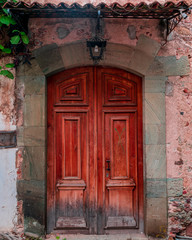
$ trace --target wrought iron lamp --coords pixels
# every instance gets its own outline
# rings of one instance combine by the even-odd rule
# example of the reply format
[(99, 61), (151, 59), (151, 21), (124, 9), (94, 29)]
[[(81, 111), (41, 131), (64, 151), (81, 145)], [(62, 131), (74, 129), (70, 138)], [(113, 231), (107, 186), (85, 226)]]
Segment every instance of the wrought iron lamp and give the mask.
[(103, 38), (99, 36), (101, 34), (100, 17), (100, 11), (99, 9), (98, 14), (96, 29), (96, 33), (94, 37), (90, 39), (87, 40), (87, 47), (89, 50), (90, 56), (94, 63), (94, 64), (98, 64), (100, 60), (104, 59), (103, 58), (103, 55), (105, 50), (107, 41)]

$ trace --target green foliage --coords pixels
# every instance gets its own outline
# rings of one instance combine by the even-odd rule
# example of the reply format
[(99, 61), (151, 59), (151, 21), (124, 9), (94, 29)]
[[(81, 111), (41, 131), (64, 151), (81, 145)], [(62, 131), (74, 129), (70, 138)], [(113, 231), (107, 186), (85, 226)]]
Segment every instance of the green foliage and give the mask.
[[(56, 239), (59, 240), (60, 238), (60, 236), (56, 236)], [(61, 240), (66, 240), (66, 238), (65, 238)]]
[(16, 45), (20, 42), (20, 36), (18, 35), (16, 35), (12, 37), (11, 40), (10, 39), (11, 44)]
[(0, 72), (0, 76), (1, 75), (5, 76), (11, 79), (14, 79), (14, 77), (12, 73), (8, 70), (1, 70)]
[(1, 23), (6, 25), (9, 26), (10, 24), (15, 25), (16, 24), (15, 20), (10, 16), (2, 15), (0, 17), (0, 21)]
[[(0, 28), (4, 27), (4, 26), (8, 28), (12, 24), (15, 28), (12, 32), (12, 36), (10, 40), (10, 43), (15, 46), (22, 43), (23, 44), (27, 45), (29, 43), (29, 39), (25, 32), (21, 31), (20, 31), (17, 29), (16, 28), (16, 22), (12, 17), (9, 12), (9, 10), (3, 8), (4, 4), (9, 1), (10, 3), (10, 1), (16, 4), (17, 0), (0, 0)], [(13, 68), (15, 66), (13, 63), (9, 63), (4, 66), (0, 66), (0, 75), (2, 75), (10, 79), (14, 79), (14, 78), (13, 74), (7, 69)], [(12, 52), (11, 48), (8, 48), (0, 44), (0, 53), (3, 57), (4, 55), (5, 54), (11, 54)]]
[(16, 65), (14, 63), (11, 63), (4, 65), (8, 68), (12, 68)]
[(17, 30), (13, 30), (12, 32), (17, 34), (13, 36), (10, 41), (12, 43), (10, 44), (17, 45), (21, 40), (24, 44), (28, 44), (29, 43), (29, 39), (25, 32)]

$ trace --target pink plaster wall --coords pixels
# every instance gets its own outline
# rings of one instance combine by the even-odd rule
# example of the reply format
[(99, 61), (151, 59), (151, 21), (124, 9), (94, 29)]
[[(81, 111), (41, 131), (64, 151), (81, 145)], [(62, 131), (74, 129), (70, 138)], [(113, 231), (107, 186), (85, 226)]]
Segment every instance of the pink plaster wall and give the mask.
[[(53, 43), (57, 43), (58, 45), (62, 45), (66, 43), (69, 43), (80, 40), (83, 41), (91, 37), (91, 29), (95, 29), (96, 20), (84, 19), (34, 19), (30, 19), (29, 26), (30, 31), (32, 48), (38, 48), (44, 45)], [(163, 43), (164, 41), (161, 33), (158, 29), (159, 20), (141, 20), (119, 19), (105, 19), (105, 29), (104, 38), (113, 43), (125, 44), (133, 47), (136, 46), (137, 40), (139, 35), (143, 34), (154, 39), (155, 40)], [(136, 39), (132, 40), (128, 37), (127, 29), (128, 25), (134, 25), (136, 30)], [(68, 29), (70, 33), (63, 39), (59, 39), (58, 34), (58, 27), (63, 27)]]
[[(0, 121), (0, 131), (7, 131), (14, 130), (16, 129), (15, 112), (14, 106), (15, 96), (14, 91), (15, 85), (15, 81), (2, 76), (0, 76)], [(3, 67), (6, 63), (11, 62), (12, 62), (12, 59), (7, 57), (6, 58), (0, 59), (0, 66), (2, 66)], [(14, 70), (10, 70), (14, 73), (16, 72)]]
[[(167, 177), (170, 178), (178, 177), (183, 178), (184, 182), (184, 194), (191, 196), (192, 194), (192, 158), (191, 160), (192, 152), (192, 120), (191, 116), (192, 110), (192, 70), (189, 76), (169, 77), (169, 82), (173, 83), (173, 96), (166, 96), (166, 121), (167, 131), (166, 135), (167, 141)], [(167, 44), (166, 48), (162, 49), (159, 53), (159, 55), (175, 55), (179, 58), (182, 56), (188, 56), (190, 64), (190, 70), (192, 63), (192, 36), (191, 32), (192, 28), (192, 16), (191, 16), (185, 20), (183, 20), (175, 30), (173, 34), (172, 41)]]

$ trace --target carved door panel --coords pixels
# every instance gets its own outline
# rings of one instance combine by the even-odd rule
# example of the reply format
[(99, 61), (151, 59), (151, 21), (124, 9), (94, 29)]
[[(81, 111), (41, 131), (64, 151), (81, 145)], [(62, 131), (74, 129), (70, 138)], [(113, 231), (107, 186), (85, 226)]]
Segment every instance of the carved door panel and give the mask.
[(142, 130), (141, 107), (141, 83), (140, 78), (121, 70), (115, 69), (94, 67), (85, 67), (65, 71), (48, 78), (48, 142), (47, 185), (47, 222), (48, 232), (55, 230), (61, 230), (68, 233), (72, 232), (89, 233), (111, 233), (112, 230), (135, 228), (139, 228), (139, 219), (142, 218), (142, 200), (139, 200), (139, 195), (142, 199)]
[(99, 232), (113, 233), (119, 231), (121, 234), (123, 228), (125, 232), (129, 229), (136, 229), (141, 228), (142, 210), (143, 204), (142, 199), (143, 195), (142, 190), (143, 175), (142, 170), (142, 122), (141, 118), (142, 114), (141, 101), (141, 79), (134, 75), (121, 70), (105, 68), (99, 68), (97, 72), (98, 92), (98, 120), (98, 157), (99, 161), (98, 190), (98, 209), (102, 209), (98, 212)]
[(90, 211), (94, 207), (90, 204), (95, 201), (92, 199), (92, 194), (90, 190), (90, 184), (95, 185), (90, 178), (90, 169), (89, 165), (92, 164), (92, 134), (93, 104), (92, 103), (93, 79), (93, 68), (81, 68), (62, 72), (53, 76), (48, 79), (48, 148), (47, 193), (47, 227), (49, 232), (56, 230), (62, 230), (65, 232), (73, 232), (78, 231), (87, 233), (90, 227), (89, 220)]

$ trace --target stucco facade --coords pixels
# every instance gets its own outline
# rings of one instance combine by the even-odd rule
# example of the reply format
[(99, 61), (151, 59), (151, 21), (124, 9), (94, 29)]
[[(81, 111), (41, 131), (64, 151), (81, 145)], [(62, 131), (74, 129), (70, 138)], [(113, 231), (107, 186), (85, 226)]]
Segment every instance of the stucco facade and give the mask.
[[(144, 232), (148, 235), (164, 237), (171, 232), (190, 235), (192, 218), (190, 212), (192, 208), (191, 165), (191, 153), (192, 149), (191, 134), (191, 120), (192, 92), (191, 77), (192, 18), (190, 14), (187, 19), (183, 19), (169, 36), (165, 44), (163, 30), (158, 20), (152, 19), (148, 20), (144, 19), (135, 20), (129, 19), (102, 19), (103, 36), (107, 39), (107, 46), (104, 58), (98, 65), (123, 69), (143, 77), (143, 110), (144, 188), (144, 222), (140, 223)], [(92, 36), (95, 26), (95, 19), (45, 19), (31, 18), (28, 25), (29, 29), (30, 47), (34, 57), (31, 61), (31, 65), (20, 65), (16, 71), (14, 80), (9, 80), (1, 77), (0, 100), (0, 131), (17, 131), (17, 148), (5, 149), (0, 149), (1, 153), (0, 174), (1, 179), (0, 192), (5, 193), (0, 195), (0, 219), (5, 219), (0, 224), (0, 231), (14, 230), (18, 231), (23, 228), (28, 232), (43, 234), (46, 229), (46, 148), (47, 118), (46, 78), (58, 72), (76, 67), (93, 65), (86, 48), (86, 39)], [(48, 1), (37, 1), (42, 4)], [(141, 1), (133, 1), (134, 5)], [(84, 0), (79, 2), (81, 4), (85, 4)], [(99, 4), (96, 0), (93, 4)], [(149, 3), (153, 1), (145, 1)]]

